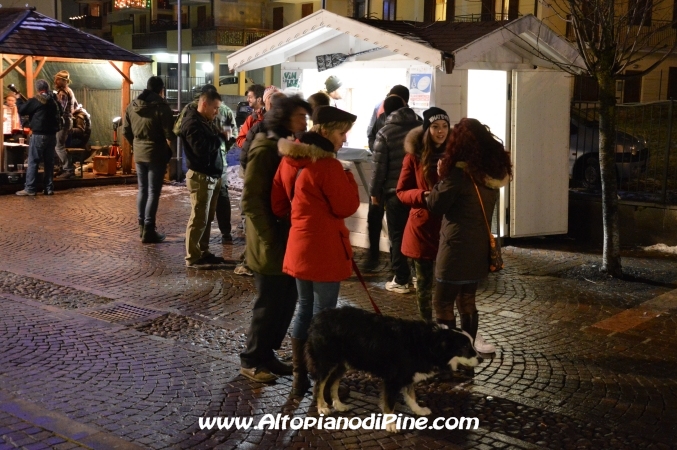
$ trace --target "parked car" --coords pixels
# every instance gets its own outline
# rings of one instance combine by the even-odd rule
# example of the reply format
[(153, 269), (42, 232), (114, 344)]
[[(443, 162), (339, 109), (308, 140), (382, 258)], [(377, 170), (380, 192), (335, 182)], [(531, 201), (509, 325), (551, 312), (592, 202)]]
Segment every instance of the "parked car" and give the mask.
[[(595, 187), (601, 185), (601, 181), (599, 157), (599, 123), (595, 120), (588, 120), (583, 117), (572, 114), (570, 126), (569, 167), (571, 179), (582, 181), (586, 187)], [(617, 180), (629, 180), (635, 178), (646, 171), (649, 155), (646, 139), (640, 136), (634, 136), (617, 129), (615, 137)]]

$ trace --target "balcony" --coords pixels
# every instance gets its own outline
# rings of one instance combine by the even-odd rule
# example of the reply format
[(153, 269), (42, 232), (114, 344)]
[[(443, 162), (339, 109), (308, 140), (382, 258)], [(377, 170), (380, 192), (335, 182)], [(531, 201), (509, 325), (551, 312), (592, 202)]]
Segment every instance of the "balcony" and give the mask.
[(274, 30), (260, 29), (243, 29), (224, 27), (212, 27), (210, 28), (201, 28), (193, 30), (192, 37), (192, 43), (193, 47), (210, 46), (238, 46), (242, 47), (250, 44), (274, 32)]
[(159, 32), (144, 33), (132, 34), (132, 50), (151, 49), (167, 49), (167, 31), (161, 31)]
[(102, 17), (98, 16), (83, 15), (83, 16), (74, 17), (69, 19), (70, 25), (76, 28), (83, 28), (88, 29), (101, 30), (103, 26), (102, 23)]
[[(150, 20), (150, 32), (170, 31), (178, 29), (178, 22), (173, 20), (168, 20), (159, 19), (155, 20)], [(189, 24), (182, 20), (182, 29), (189, 29)]]
[[(627, 16), (622, 19), (618, 19), (616, 22), (619, 37), (616, 42), (627, 42), (627, 45), (632, 45), (635, 41), (638, 47), (648, 50), (657, 50), (664, 46), (671, 47), (677, 38), (677, 29), (673, 28), (673, 21), (651, 20), (648, 24), (640, 26), (633, 24), (627, 25)], [(566, 38), (571, 41), (575, 41), (575, 36), (574, 29), (571, 23), (567, 21), (566, 30)]]

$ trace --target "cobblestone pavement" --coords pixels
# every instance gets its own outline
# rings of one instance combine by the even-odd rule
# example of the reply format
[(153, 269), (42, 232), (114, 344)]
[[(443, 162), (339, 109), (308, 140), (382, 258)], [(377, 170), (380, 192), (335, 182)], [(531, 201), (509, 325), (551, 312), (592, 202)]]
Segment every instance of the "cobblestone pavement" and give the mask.
[[(488, 278), (479, 289), (480, 332), (499, 349), (476, 370), (474, 379), (437, 377), (416, 387), (418, 401), (433, 410), (432, 417), (478, 417), (480, 428), (473, 430), (420, 430), (393, 434), (378, 430), (199, 430), (198, 417), (231, 416), (253, 417), (255, 423), (266, 414), (318, 417), (309, 395), (300, 401), (288, 399), (292, 377), (281, 377), (275, 385), (255, 384), (237, 374), (254, 292), (253, 278), (234, 275), (231, 270), (196, 271), (185, 268), (183, 237), (190, 206), (185, 187), (164, 187), (158, 217), (159, 230), (168, 234), (166, 244), (140, 245), (135, 215), (135, 188), (114, 186), (59, 192), (53, 197), (0, 197), (0, 365), (0, 448), (125, 448), (242, 448), (521, 448), (525, 449), (614, 448), (677, 448), (677, 257), (628, 248), (622, 261), (629, 280), (606, 279), (598, 274), (600, 255), (565, 239), (517, 240), (504, 248), (505, 270)], [(341, 383), (351, 391), (346, 401), (354, 408), (340, 417), (364, 417), (378, 413), (379, 381), (354, 370)], [(385, 314), (411, 319), (417, 316), (414, 295), (399, 295), (384, 291), (388, 265), (384, 254), (380, 271), (366, 276), (371, 292)], [(237, 226), (239, 212), (233, 211), (234, 244), (222, 246), (214, 225), (211, 249), (234, 261), (241, 254), (244, 240)], [(354, 277), (342, 283), (340, 303), (371, 309), (368, 299)], [(56, 416), (63, 426), (47, 426), (39, 412)], [(283, 358), (291, 357), (288, 339), (279, 352)], [(401, 404), (396, 411), (408, 417), (412, 412)], [(236, 191), (231, 204), (238, 205)], [(365, 254), (356, 249), (357, 260)]]

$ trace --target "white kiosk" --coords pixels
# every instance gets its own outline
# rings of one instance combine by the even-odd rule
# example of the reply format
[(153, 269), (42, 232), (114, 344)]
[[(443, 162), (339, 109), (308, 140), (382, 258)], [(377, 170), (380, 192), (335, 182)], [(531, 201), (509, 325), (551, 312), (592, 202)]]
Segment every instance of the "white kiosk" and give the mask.
[[(347, 146), (356, 149), (364, 149), (367, 145), (366, 130), (375, 107), (395, 83), (409, 86), (411, 94), (409, 105), (420, 113), (432, 105), (446, 109), (453, 123), (464, 117), (473, 117), (490, 126), (492, 132), (502, 139), (511, 153), (514, 166), (514, 180), (502, 191), (494, 222), (494, 233), (500, 236), (517, 237), (566, 233), (568, 214), (568, 158), (570, 91), (571, 77), (560, 68), (582, 66), (578, 52), (572, 45), (531, 15), (508, 22), (437, 22), (433, 24), (346, 18), (324, 10), (320, 10), (228, 56), (229, 67), (235, 72), (279, 65), (282, 84), (296, 87), (306, 96), (324, 88), (324, 80), (333, 74), (342, 80), (343, 107), (359, 117), (349, 136)], [(366, 220), (369, 200), (365, 189), (361, 189), (362, 205), (356, 214), (346, 221), (353, 245), (367, 247)], [(339, 66), (319, 72), (316, 56), (339, 53), (350, 54), (373, 50), (350, 58)], [(369, 164), (362, 163), (364, 177), (355, 176), (359, 183), (371, 176)], [(381, 238), (382, 251), (388, 249), (387, 239)]]

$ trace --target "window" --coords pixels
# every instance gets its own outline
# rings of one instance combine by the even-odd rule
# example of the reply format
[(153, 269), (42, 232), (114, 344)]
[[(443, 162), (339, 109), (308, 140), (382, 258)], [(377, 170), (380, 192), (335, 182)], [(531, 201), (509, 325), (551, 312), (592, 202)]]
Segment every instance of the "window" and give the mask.
[(599, 100), (599, 88), (597, 80), (593, 77), (579, 75), (574, 77), (574, 93), (573, 100), (578, 101), (590, 101), (594, 102)]
[(424, 21), (427, 22), (434, 22), (436, 17), (436, 0), (425, 0), (424, 7)]
[(138, 33), (146, 33), (147, 31), (146, 27), (147, 19), (145, 14), (143, 14), (139, 16), (139, 22)]
[(630, 25), (640, 26), (638, 25), (650, 26), (652, 19), (653, 0), (629, 0), (628, 7)]
[(207, 14), (207, 7), (203, 5), (204, 6), (198, 6), (197, 11), (197, 23), (199, 27), (208, 27), (208, 24), (206, 24)]
[(667, 99), (672, 99), (677, 100), (677, 67), (670, 67), (669, 70), (668, 78)]
[(481, 21), (495, 21), (495, 0), (481, 0)]
[(101, 5), (99, 4), (91, 4), (90, 7), (90, 15), (94, 17), (100, 17), (101, 15)]
[(353, 18), (362, 18), (366, 16), (367, 15), (366, 4), (366, 0), (353, 0)]
[(283, 12), (284, 8), (282, 7), (277, 7), (273, 8), (273, 30), (279, 30), (283, 28), (284, 27), (283, 22)]
[[(623, 103), (640, 103), (641, 97), (642, 77), (634, 77), (624, 81), (623, 92)], [(639, 71), (626, 71), (624, 75), (632, 75), (640, 73)]]
[(305, 17), (313, 13), (313, 3), (306, 3), (302, 4), (302, 17)]
[(396, 0), (384, 0), (383, 3), (383, 20), (396, 20)]

